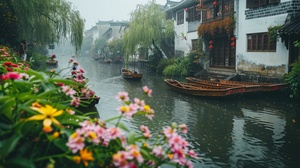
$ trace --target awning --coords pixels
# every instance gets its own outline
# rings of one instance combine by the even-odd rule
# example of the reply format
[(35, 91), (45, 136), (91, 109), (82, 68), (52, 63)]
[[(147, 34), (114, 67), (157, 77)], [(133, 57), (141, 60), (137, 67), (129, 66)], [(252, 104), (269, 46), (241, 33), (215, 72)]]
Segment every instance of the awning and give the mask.
[(300, 15), (297, 16), (284, 24), (278, 31), (279, 36), (281, 37), (281, 41), (284, 42), (285, 45), (287, 49), (289, 49), (289, 45), (293, 44), (294, 41), (299, 40), (300, 40)]
[(278, 32), (280, 36), (293, 35), (299, 35), (300, 33), (300, 15), (297, 16), (297, 17), (292, 20), (288, 23), (287, 23), (281, 27), (278, 31)]

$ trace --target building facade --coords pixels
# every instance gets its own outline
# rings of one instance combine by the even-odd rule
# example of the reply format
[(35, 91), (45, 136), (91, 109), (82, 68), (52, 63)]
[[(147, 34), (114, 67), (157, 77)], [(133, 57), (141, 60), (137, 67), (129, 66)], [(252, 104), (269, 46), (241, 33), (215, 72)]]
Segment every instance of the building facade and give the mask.
[[(196, 1), (190, 0), (183, 0), (165, 10), (168, 18), (174, 19), (175, 37), (175, 51), (176, 55), (185, 54), (198, 47), (197, 46), (197, 40), (199, 36), (203, 44), (206, 55), (202, 62), (205, 69), (217, 71), (226, 71), (237, 74), (246, 74), (262, 76), (282, 77), (289, 72), (290, 66), (296, 59), (299, 54), (297, 49), (292, 45), (294, 41), (299, 40), (300, 26), (289, 26), (298, 30), (293, 30), (294, 34), (290, 35), (279, 27), (286, 27), (289, 21), (299, 17), (300, 9), (300, 0), (200, 0)], [(269, 33), (274, 30), (275, 36)], [(278, 29), (280, 33), (277, 33)]]

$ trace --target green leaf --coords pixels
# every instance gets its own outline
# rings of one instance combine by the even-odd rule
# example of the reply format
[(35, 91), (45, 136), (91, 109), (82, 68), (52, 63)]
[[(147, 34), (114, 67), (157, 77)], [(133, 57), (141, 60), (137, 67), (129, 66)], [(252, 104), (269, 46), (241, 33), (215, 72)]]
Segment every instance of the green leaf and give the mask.
[(27, 82), (28, 81), (16, 80), (13, 82), (14, 87), (15, 87), (21, 91), (19, 92), (27, 92), (31, 91), (32, 84)]
[(110, 118), (106, 120), (105, 121), (105, 122), (109, 122), (120, 118), (123, 116), (118, 116)]
[(130, 132), (127, 139), (128, 144), (135, 144), (135, 134), (132, 132)]
[(1, 106), (0, 104), (0, 109), (1, 109), (0, 113), (4, 114), (7, 118), (13, 122), (13, 113), (12, 109), (13, 110), (12, 108), (15, 104), (16, 103), (14, 98), (9, 98), (9, 99), (5, 101)]
[(129, 132), (129, 130), (124, 124), (120, 123), (118, 125), (119, 129), (120, 128), (128, 132)]
[(34, 162), (31, 160), (26, 159), (28, 158), (12, 158), (14, 159), (10, 159), (5, 166), (8, 167), (15, 168), (13, 167), (18, 168), (35, 168)]
[(11, 137), (4, 140), (1, 140), (0, 143), (0, 159), (1, 159), (5, 158), (8, 154), (14, 150), (19, 140), (21, 139), (22, 135), (17, 133), (17, 134), (12, 135)]
[(66, 139), (60, 138), (58, 138), (53, 141), (56, 147), (58, 147), (60, 149), (65, 152), (69, 150), (67, 146), (66, 145), (67, 142)]

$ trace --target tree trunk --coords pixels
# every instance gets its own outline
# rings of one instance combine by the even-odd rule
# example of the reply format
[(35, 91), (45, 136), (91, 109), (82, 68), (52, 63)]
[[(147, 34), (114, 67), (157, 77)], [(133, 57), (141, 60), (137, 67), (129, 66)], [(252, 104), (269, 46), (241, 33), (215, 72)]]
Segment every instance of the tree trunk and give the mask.
[(156, 48), (160, 56), (160, 58), (163, 58), (163, 53), (162, 52), (155, 43), (154, 39), (152, 39), (152, 43), (155, 48), (155, 50)]

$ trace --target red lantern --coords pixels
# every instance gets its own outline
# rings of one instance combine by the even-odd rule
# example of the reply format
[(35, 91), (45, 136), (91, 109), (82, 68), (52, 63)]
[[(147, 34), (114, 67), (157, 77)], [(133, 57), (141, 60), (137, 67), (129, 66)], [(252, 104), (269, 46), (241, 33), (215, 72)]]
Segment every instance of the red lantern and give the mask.
[(210, 45), (209, 48), (210, 49), (212, 50), (214, 48), (213, 45)]
[(210, 39), (209, 44), (212, 45), (213, 43), (212, 39), (211, 41)]
[(231, 48), (232, 46), (234, 48), (236, 45), (237, 44), (233, 41), (231, 44)]
[(217, 0), (215, 0), (213, 3), (214, 6), (217, 6), (218, 4)]
[(188, 11), (189, 9), (190, 8), (185, 8), (185, 11)]
[(236, 39), (237, 38), (233, 37), (232, 36), (231, 41), (236, 41)]

